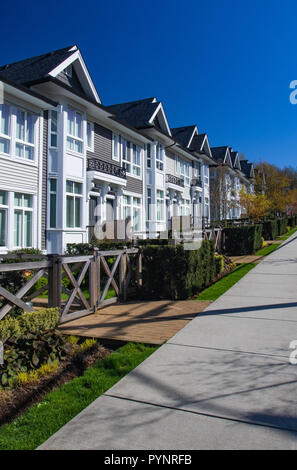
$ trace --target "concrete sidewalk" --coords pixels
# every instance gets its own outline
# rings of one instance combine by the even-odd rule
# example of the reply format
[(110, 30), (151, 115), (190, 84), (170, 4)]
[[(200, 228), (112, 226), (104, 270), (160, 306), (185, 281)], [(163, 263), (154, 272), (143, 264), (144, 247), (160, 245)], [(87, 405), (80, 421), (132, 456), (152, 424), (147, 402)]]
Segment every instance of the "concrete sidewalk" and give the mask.
[(167, 449), (297, 449), (297, 366), (289, 364), (289, 344), (297, 338), (297, 238), (296, 233), (233, 287), (178, 333), (167, 343), (43, 444), (40, 449)]

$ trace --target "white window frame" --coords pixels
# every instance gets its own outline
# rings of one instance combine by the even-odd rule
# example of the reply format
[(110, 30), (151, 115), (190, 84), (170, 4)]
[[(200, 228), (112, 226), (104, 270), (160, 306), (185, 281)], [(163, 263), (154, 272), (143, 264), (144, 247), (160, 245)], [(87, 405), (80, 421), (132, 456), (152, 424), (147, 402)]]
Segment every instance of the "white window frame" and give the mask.
[[(29, 193), (24, 193), (20, 191), (16, 191), (12, 193), (13, 201), (13, 212), (12, 210), (13, 216), (13, 243), (14, 249), (25, 248), (32, 248), (34, 244), (34, 208), (34, 195)], [(24, 246), (24, 229), (25, 225), (24, 222), (24, 218), (25, 212), (30, 212), (32, 213), (31, 220), (32, 225), (31, 230), (31, 245), (29, 246)], [(22, 226), (21, 241), (21, 245), (15, 245), (15, 240), (14, 236), (16, 227), (15, 226), (15, 211), (23, 212), (22, 213)], [(33, 206), (29, 207), (24, 206), (24, 196), (29, 196), (31, 197), (32, 205)], [(22, 197), (22, 205), (20, 206), (16, 206), (15, 203), (15, 195), (19, 193)]]
[(209, 185), (209, 169), (208, 165), (204, 165), (204, 183), (207, 185)]
[[(9, 150), (8, 153), (2, 152), (0, 153), (3, 155), (7, 156), (11, 155), (11, 148), (12, 144), (11, 133), (11, 106), (5, 103), (0, 103), (8, 107), (8, 133), (7, 135), (2, 133), (0, 127), (0, 138), (8, 141), (9, 146)], [(2, 115), (2, 111), (0, 106), (0, 121), (1, 123)]]
[(150, 143), (149, 142), (146, 146), (146, 168), (151, 170), (152, 168), (152, 147)]
[(156, 169), (163, 172), (165, 167), (164, 163), (165, 161), (165, 151), (164, 146), (163, 146), (158, 142), (156, 146)]
[[(143, 151), (142, 147), (136, 144), (132, 143), (132, 147), (131, 151), (132, 153), (131, 157), (132, 163), (132, 171), (131, 176), (134, 178), (142, 179), (141, 178), (142, 156)], [(139, 165), (137, 162), (137, 152), (139, 152)], [(139, 174), (137, 174), (133, 173), (137, 170), (139, 171)]]
[[(15, 156), (17, 159), (21, 159), (25, 161), (34, 162), (36, 161), (36, 136), (37, 128), (36, 130), (37, 125), (38, 117), (36, 113), (23, 109), (19, 107), (16, 107), (15, 116)], [(18, 111), (24, 114), (24, 140), (17, 137), (17, 117)], [(26, 141), (27, 125), (28, 119), (28, 115), (32, 115), (34, 117), (35, 121), (33, 125), (33, 143)], [(31, 159), (25, 157), (25, 147), (31, 147), (33, 150), (33, 158)], [(22, 155), (17, 155), (16, 149), (18, 144), (22, 147)]]
[[(84, 146), (83, 133), (84, 117), (82, 112), (71, 108), (70, 107), (67, 111), (66, 116), (66, 122), (67, 120), (66, 129), (66, 151), (68, 152), (72, 152), (76, 154), (81, 155), (84, 153)], [(80, 137), (76, 135), (72, 135), (69, 131), (69, 112), (73, 112), (74, 114), (74, 131), (75, 133), (77, 119), (77, 115), (81, 115), (81, 130), (80, 128), (81, 137)], [(81, 151), (78, 151), (74, 149), (69, 147), (70, 142), (74, 143), (74, 141), (77, 141), (80, 145), (81, 143)]]
[[(139, 230), (137, 230), (137, 232), (141, 231), (142, 223), (142, 196), (139, 194), (125, 193), (123, 194), (122, 203), (122, 217), (124, 220), (124, 208), (130, 208), (131, 225), (131, 229), (133, 232), (135, 226), (134, 221), (134, 208), (135, 208), (140, 211), (139, 212)], [(125, 198), (129, 198), (128, 197), (130, 198), (130, 204), (126, 203), (125, 202)], [(134, 198), (139, 200), (139, 204), (135, 204)]]
[[(77, 230), (82, 229), (83, 225), (83, 183), (78, 181), (70, 180), (72, 179), (67, 179), (65, 183), (65, 209), (66, 213), (65, 214), (65, 223), (67, 230)], [(68, 197), (72, 197), (74, 201), (73, 206), (73, 219), (74, 223), (73, 227), (68, 226), (67, 223), (67, 199)], [(80, 225), (78, 226), (75, 225), (76, 217), (76, 199), (78, 199), (79, 197), (80, 202), (79, 206), (80, 214)], [(79, 194), (74, 192), (74, 185), (76, 184), (80, 184), (81, 186), (81, 193)], [(73, 188), (72, 192), (67, 191), (67, 182), (72, 183), (73, 187)]]
[[(86, 147), (87, 151), (94, 152), (94, 123), (88, 120), (87, 119), (86, 126)], [(90, 126), (90, 137), (91, 141), (89, 146), (88, 137), (88, 126)]]
[(8, 223), (9, 205), (9, 193), (7, 190), (3, 190), (1, 189), (0, 191), (4, 193), (5, 193), (6, 203), (7, 204), (1, 204), (0, 202), (0, 210), (6, 211), (5, 212), (5, 233), (4, 238), (5, 236), (5, 241), (4, 245), (0, 245), (0, 250), (6, 249), (8, 245)]
[[(48, 197), (49, 205), (48, 224), (49, 229), (52, 229), (57, 228), (57, 204), (58, 200), (57, 199), (58, 181), (57, 177), (54, 177), (50, 176), (48, 182), (48, 192), (49, 196)], [(55, 205), (55, 224), (53, 227), (51, 224), (51, 218), (52, 204), (52, 200), (51, 196), (54, 195), (56, 196)], [(51, 181), (55, 181), (56, 187), (55, 191), (51, 189)]]
[[(125, 138), (121, 138), (121, 148), (122, 162), (122, 166), (126, 169), (126, 173), (130, 175), (132, 174), (132, 148), (131, 150), (132, 145), (131, 141), (129, 141)], [(123, 143), (125, 142), (126, 144), (126, 155), (124, 155), (124, 147)]]
[[(58, 121), (59, 117), (58, 112), (57, 110), (50, 110), (49, 112), (49, 116), (50, 116), (48, 125), (49, 133), (49, 148), (53, 149), (57, 149), (58, 145)], [(55, 131), (52, 130), (52, 114), (54, 111), (57, 115), (57, 130)], [(52, 145), (52, 141), (51, 139), (52, 135), (55, 135), (56, 137), (57, 144), (56, 146)]]
[[(157, 222), (165, 222), (165, 193), (163, 189), (157, 189), (156, 192), (156, 218)], [(161, 210), (161, 218), (158, 217), (158, 202), (161, 202), (161, 206), (160, 204)], [(162, 193), (163, 195), (161, 196), (157, 193)]]
[[(121, 154), (121, 135), (113, 132), (112, 137), (112, 160), (119, 162), (120, 162)], [(115, 150), (117, 144), (117, 155), (115, 155)]]

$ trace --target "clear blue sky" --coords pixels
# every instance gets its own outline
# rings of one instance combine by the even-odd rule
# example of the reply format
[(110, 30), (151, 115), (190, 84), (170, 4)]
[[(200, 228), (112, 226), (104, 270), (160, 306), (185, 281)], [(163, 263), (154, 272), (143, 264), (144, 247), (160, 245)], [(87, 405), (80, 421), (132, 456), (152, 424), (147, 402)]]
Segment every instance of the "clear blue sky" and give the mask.
[(153, 96), (162, 101), (171, 127), (197, 123), (200, 132), (208, 132), (211, 146), (228, 145), (244, 153), (249, 160), (264, 159), (276, 164), (297, 166), (297, 106), (289, 104), (290, 82), (297, 78), (297, 0), (251, 0), (244, 2), (237, 0), (152, 0), (148, 1), (134, 0), (85, 0), (81, 2), (65, 0), (46, 2), (18, 1), (10, 2), (6, 0), (1, 5), (1, 50), (0, 65), (74, 44), (79, 45), (104, 105)]

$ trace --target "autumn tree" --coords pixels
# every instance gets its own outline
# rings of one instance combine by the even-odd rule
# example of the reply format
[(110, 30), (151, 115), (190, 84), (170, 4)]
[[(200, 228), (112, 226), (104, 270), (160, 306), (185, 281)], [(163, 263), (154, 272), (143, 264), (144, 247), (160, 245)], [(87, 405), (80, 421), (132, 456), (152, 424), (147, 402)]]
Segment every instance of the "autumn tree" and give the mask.
[(240, 193), (240, 204), (243, 211), (247, 217), (252, 219), (256, 222), (265, 216), (270, 212), (270, 206), (271, 208), (270, 202), (264, 194), (248, 193), (246, 191), (243, 187)]

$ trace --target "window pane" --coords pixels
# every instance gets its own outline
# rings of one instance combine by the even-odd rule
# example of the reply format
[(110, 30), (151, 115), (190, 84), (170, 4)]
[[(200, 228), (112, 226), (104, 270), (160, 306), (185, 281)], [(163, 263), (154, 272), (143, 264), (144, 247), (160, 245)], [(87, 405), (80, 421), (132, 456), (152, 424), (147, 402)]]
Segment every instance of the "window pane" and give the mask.
[(66, 201), (66, 223), (67, 227), (72, 228), (74, 227), (74, 198), (71, 196), (67, 196)]
[(33, 160), (34, 158), (34, 148), (30, 146), (25, 146), (24, 149), (24, 156), (26, 159)]
[(53, 132), (57, 132), (57, 111), (51, 111), (51, 131)]
[(5, 209), (1, 209), (0, 212), (0, 246), (5, 246), (6, 244), (6, 211)]
[(25, 194), (24, 197), (24, 207), (32, 208), (33, 207), (32, 196), (33, 195), (29, 195)]
[(23, 146), (24, 148), (23, 144), (17, 143), (16, 144), (16, 156), (21, 157), (23, 156)]
[(56, 194), (50, 194), (50, 227), (52, 228), (56, 228)]
[(73, 182), (67, 180), (66, 183), (66, 192), (71, 193), (73, 193)]
[(68, 110), (68, 121), (67, 126), (68, 130), (68, 134), (73, 135), (74, 135), (74, 118), (75, 114), (73, 110)]
[(81, 114), (77, 113), (76, 112), (75, 127), (75, 136), (81, 138), (82, 138), (82, 118)]
[(27, 247), (31, 247), (32, 245), (32, 212), (30, 211), (25, 211), (24, 214), (24, 246)]
[(9, 135), (9, 106), (4, 104), (0, 104), (0, 113), (1, 117), (0, 124), (0, 133), (7, 135)]
[(75, 227), (80, 227), (81, 225), (81, 198), (75, 198)]
[(88, 121), (87, 123), (87, 145), (90, 149), (92, 145), (92, 132), (91, 125)]
[(77, 194), (82, 194), (82, 184), (80, 183), (76, 183), (75, 181), (74, 186), (74, 193)]
[(0, 191), (0, 204), (3, 205), (7, 205), (7, 192), (5, 191)]
[(57, 135), (55, 134), (51, 134), (51, 140), (50, 145), (53, 147), (57, 147)]
[(18, 139), (24, 141), (25, 135), (25, 114), (23, 111), (17, 110), (17, 116), (16, 120), (17, 122), (16, 135)]
[(15, 210), (14, 213), (14, 244), (16, 247), (20, 247), (22, 244), (21, 239), (22, 241), (22, 211), (19, 210)]
[(10, 148), (9, 141), (7, 139), (1, 138), (0, 139), (0, 152), (2, 153), (9, 154), (9, 146)]
[(20, 193), (15, 193), (14, 196), (14, 205), (19, 207), (22, 206), (22, 194)]
[(54, 191), (55, 193), (56, 189), (56, 183), (57, 183), (56, 179), (50, 179), (50, 191)]
[(140, 231), (140, 209), (134, 207), (133, 212), (133, 227), (135, 231)]
[(29, 114), (28, 112), (27, 117), (26, 136), (26, 142), (34, 144), (34, 131), (35, 117), (33, 114)]

